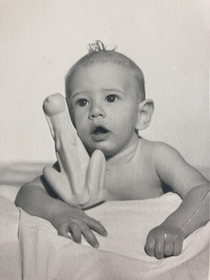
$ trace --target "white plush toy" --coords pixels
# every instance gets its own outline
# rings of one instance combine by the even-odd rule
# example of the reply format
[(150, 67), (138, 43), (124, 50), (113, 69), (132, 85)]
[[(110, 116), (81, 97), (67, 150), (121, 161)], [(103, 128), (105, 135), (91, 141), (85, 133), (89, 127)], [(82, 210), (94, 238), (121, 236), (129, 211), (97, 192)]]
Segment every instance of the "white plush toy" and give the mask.
[(43, 104), (43, 109), (48, 121), (48, 122), (52, 136), (55, 142), (55, 150), (60, 169), (60, 173), (52, 167), (45, 167), (43, 173), (46, 180), (51, 187), (63, 201), (75, 207), (86, 208), (105, 200), (107, 196), (107, 192), (104, 187), (106, 164), (104, 154), (99, 150), (94, 151), (90, 158), (73, 125), (70, 118), (67, 105), (66, 100), (61, 94), (55, 94), (46, 98)]

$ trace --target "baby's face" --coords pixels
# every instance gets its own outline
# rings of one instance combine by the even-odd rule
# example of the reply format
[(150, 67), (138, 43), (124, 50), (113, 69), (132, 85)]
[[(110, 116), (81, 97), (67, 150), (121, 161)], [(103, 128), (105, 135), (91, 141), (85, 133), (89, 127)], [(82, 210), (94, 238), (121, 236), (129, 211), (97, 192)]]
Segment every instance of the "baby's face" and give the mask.
[(112, 156), (124, 150), (134, 143), (138, 138), (135, 132), (135, 127), (138, 117), (138, 108), (139, 100), (133, 85), (133, 79), (121, 66), (111, 63), (106, 63), (102, 64), (96, 64), (92, 66), (83, 67), (76, 70), (70, 81), (70, 89), (71, 95), (68, 99), (70, 106), (71, 116), (80, 137), (87, 150), (91, 153), (96, 149), (100, 149), (106, 156)]

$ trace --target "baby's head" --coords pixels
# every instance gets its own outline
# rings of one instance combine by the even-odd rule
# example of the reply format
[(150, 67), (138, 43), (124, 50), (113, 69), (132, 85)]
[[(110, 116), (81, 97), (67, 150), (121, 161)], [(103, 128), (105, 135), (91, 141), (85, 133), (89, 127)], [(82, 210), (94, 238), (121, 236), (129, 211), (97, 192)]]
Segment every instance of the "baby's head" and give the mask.
[(145, 86), (144, 77), (142, 72), (140, 68), (129, 58), (122, 54), (115, 51), (115, 49), (111, 50), (106, 50), (104, 46), (100, 41), (96, 41), (96, 43), (89, 45), (89, 53), (76, 62), (71, 68), (66, 75), (65, 86), (67, 100), (71, 94), (70, 85), (72, 76), (74, 72), (80, 68), (90, 67), (97, 64), (101, 65), (106, 63), (110, 63), (115, 64), (119, 66), (124, 69), (132, 81), (132, 86), (134, 87), (137, 94), (141, 101), (145, 99)]
[(108, 157), (115, 155), (136, 143), (138, 140), (137, 130), (143, 129), (149, 124), (153, 110), (153, 102), (150, 100), (145, 100), (144, 78), (141, 70), (132, 60), (117, 52), (105, 50), (101, 43), (98, 41), (92, 47), (90, 52), (79, 60), (69, 71), (66, 77), (66, 93), (70, 114), (73, 122), (81, 139), (90, 154), (96, 149), (100, 149)]

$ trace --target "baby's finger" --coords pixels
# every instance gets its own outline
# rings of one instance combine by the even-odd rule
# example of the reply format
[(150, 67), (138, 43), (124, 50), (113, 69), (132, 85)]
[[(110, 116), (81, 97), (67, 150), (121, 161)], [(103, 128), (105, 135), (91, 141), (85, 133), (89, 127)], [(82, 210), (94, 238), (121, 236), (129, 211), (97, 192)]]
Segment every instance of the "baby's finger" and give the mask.
[(147, 239), (145, 247), (145, 250), (148, 255), (153, 256), (155, 255), (155, 241), (153, 237), (148, 236)]
[(174, 250), (173, 255), (176, 256), (180, 255), (182, 251), (183, 244), (183, 240), (182, 236), (179, 236), (179, 235), (175, 237), (174, 240)]
[(84, 225), (82, 227), (81, 225), (81, 230), (83, 235), (86, 240), (91, 246), (95, 248), (99, 248), (99, 244), (95, 236), (88, 226)]
[(173, 255), (174, 250), (174, 246), (173, 239), (169, 240), (166, 239), (164, 247), (164, 254), (165, 256), (169, 256)]
[(90, 228), (101, 235), (105, 237), (109, 236), (108, 235), (107, 231), (106, 230), (103, 225), (99, 222), (91, 218), (90, 218), (87, 223), (87, 224), (89, 227)]
[(70, 238), (70, 236), (68, 234), (69, 231), (67, 226), (64, 226), (57, 228), (58, 235), (61, 236), (68, 238)]
[(156, 238), (155, 247), (155, 256), (159, 259), (163, 258), (164, 256), (164, 239), (162, 238), (158, 238), (157, 240)]
[(81, 231), (80, 226), (76, 223), (71, 223), (69, 227), (69, 230), (71, 234), (72, 240), (77, 243), (81, 243)]

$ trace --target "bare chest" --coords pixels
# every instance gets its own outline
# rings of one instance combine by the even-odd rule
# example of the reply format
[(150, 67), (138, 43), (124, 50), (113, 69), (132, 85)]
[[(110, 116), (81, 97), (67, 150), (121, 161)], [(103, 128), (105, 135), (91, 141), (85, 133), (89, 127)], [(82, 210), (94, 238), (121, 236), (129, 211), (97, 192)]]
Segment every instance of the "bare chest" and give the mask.
[(158, 197), (163, 194), (161, 183), (156, 173), (151, 164), (141, 161), (137, 162), (130, 162), (125, 165), (113, 166), (107, 169), (106, 176), (105, 186), (109, 193), (108, 200), (133, 200), (146, 199), (151, 198)]

